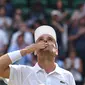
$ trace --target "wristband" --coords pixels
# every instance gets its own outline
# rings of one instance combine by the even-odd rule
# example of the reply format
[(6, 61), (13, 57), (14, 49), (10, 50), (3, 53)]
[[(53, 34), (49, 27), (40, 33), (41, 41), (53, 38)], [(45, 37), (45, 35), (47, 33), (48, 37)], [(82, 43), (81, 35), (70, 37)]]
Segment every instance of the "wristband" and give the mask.
[(13, 63), (21, 59), (22, 57), (21, 52), (20, 54), (20, 50), (16, 50), (18, 51), (15, 51), (8, 53), (8, 55), (10, 59), (12, 62)]

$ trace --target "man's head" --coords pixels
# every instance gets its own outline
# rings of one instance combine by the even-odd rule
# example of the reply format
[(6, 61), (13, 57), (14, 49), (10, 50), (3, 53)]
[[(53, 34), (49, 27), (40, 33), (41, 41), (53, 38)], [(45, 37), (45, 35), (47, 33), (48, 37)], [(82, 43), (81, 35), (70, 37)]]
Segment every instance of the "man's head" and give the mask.
[(58, 22), (61, 21), (61, 20), (63, 16), (60, 11), (56, 10), (53, 10), (51, 13), (52, 20), (54, 20)]
[(27, 26), (24, 22), (20, 22), (22, 23), (19, 23), (19, 30), (22, 32), (26, 32)]
[(83, 14), (80, 16), (79, 23), (80, 26), (84, 26), (85, 28), (85, 14)]
[(18, 36), (17, 41), (18, 46), (21, 46), (21, 48), (24, 43), (25, 45), (24, 38), (24, 33), (22, 33)]
[(4, 6), (0, 6), (0, 15), (1, 17), (5, 16), (6, 12), (6, 8)]
[[(38, 27), (35, 31), (35, 36), (34, 34), (35, 39), (35, 43), (44, 42), (49, 45), (44, 49), (40, 50), (37, 51), (37, 55), (39, 53), (43, 54), (41, 53), (48, 54), (52, 54), (53, 53), (53, 49), (57, 50), (58, 48), (56, 37), (56, 35), (55, 31), (52, 27), (45, 25)], [(57, 54), (58, 54), (58, 53), (57, 52)]]

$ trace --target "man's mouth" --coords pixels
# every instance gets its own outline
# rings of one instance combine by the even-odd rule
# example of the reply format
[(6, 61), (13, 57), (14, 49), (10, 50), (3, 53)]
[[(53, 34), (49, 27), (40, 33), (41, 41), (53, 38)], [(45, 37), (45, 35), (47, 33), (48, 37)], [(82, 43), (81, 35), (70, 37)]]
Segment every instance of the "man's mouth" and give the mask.
[(49, 51), (49, 47), (48, 46), (43, 49), (40, 50), (44, 51)]

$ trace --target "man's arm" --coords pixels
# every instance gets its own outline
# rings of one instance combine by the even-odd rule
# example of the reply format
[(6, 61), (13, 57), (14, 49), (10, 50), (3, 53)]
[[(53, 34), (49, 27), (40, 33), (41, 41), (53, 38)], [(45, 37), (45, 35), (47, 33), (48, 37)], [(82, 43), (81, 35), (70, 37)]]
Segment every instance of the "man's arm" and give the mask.
[[(9, 65), (13, 63), (12, 62), (8, 54), (8, 53), (0, 57), (0, 77), (7, 78), (9, 78), (10, 72), (10, 70)], [(46, 46), (44, 42), (42, 42), (37, 44), (33, 44), (29, 46), (28, 46), (25, 48), (20, 50), (21, 55), (23, 56), (30, 53), (34, 52), (36, 50), (45, 48)], [(13, 52), (12, 51), (12, 53), (13, 53)], [(16, 54), (15, 53), (15, 55), (16, 55)]]
[(64, 32), (64, 28), (59, 25), (61, 24), (54, 22), (52, 22), (55, 27), (62, 33)]
[(83, 28), (84, 29), (80, 29), (77, 34), (73, 35), (71, 35), (69, 36), (69, 40), (72, 41), (77, 39), (83, 35), (85, 34), (85, 29)]

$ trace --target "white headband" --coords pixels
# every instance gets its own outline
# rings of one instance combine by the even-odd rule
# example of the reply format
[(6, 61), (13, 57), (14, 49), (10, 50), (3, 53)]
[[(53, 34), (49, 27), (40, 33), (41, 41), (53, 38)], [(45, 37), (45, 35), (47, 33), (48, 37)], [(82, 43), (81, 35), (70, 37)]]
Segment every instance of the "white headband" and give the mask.
[(35, 35), (34, 33), (35, 39), (35, 43), (37, 39), (44, 34), (48, 34), (52, 36), (56, 42), (56, 35), (55, 30), (50, 26), (45, 25), (38, 27), (35, 31)]

